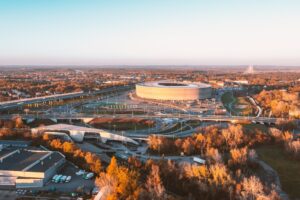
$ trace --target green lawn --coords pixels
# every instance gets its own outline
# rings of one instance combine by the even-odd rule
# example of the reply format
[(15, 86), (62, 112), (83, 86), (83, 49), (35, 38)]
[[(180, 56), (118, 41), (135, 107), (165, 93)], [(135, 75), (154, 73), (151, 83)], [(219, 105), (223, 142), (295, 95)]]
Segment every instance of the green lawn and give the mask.
[(230, 104), (232, 102), (237, 100), (233, 97), (233, 96), (231, 92), (226, 92), (222, 95), (221, 99), (223, 104), (226, 105)]
[(279, 146), (273, 145), (267, 145), (259, 147), (256, 150), (260, 158), (261, 159), (271, 166), (274, 170), (276, 170), (280, 178), (280, 179), (282, 186), (283, 191), (284, 191), (289, 195), (291, 199), (300, 198), (300, 161), (295, 160), (291, 158), (290, 158), (285, 154), (284, 149)]
[(235, 97), (229, 92), (227, 92), (223, 94), (221, 98), (222, 102), (224, 106), (230, 113), (231, 110), (232, 114), (236, 114), (235, 113), (233, 109), (233, 106), (236, 102), (237, 101)]
[[(235, 97), (231, 92), (227, 92), (223, 94), (221, 98), (223, 104), (226, 109), (234, 115), (251, 115), (253, 111), (253, 109), (251, 103), (246, 100), (246, 97)], [(242, 106), (244, 108), (238, 108), (238, 106)]]

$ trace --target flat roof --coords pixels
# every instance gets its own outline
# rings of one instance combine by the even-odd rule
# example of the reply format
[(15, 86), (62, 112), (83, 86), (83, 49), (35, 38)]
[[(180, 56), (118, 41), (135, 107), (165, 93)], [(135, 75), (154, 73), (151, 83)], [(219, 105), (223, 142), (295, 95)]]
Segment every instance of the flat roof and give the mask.
[(21, 140), (0, 140), (0, 145), (4, 144), (5, 145), (30, 145), (31, 143), (31, 141)]
[[(64, 159), (64, 155), (63, 157), (60, 153), (56, 152), (52, 152), (51, 154), (42, 160), (42, 162), (40, 162), (34, 165), (34, 166), (27, 170), (28, 171), (39, 172), (43, 172), (50, 168), (51, 167), (55, 165), (55, 163), (59, 162), (62, 159)], [(43, 161), (43, 165), (42, 163)]]
[[(0, 153), (0, 157), (2, 157), (9, 154), (9, 153), (13, 153), (13, 154), (9, 156), (2, 160), (2, 162), (0, 165), (0, 170), (13, 171), (21, 171), (40, 172), (44, 172), (51, 167), (56, 163), (62, 159), (64, 159), (64, 156), (58, 152), (46, 151), (33, 150), (21, 149), (3, 149)], [(14, 153), (13, 152), (15, 151), (19, 151)]]
[(18, 151), (21, 153), (15, 153), (8, 157), (4, 159), (3, 160), (0, 166), (0, 170), (20, 171), (21, 171), (36, 161), (41, 158), (49, 152), (45, 151), (33, 151), (23, 150), (19, 149)]
[(12, 150), (6, 149), (2, 149), (0, 152), (0, 158), (5, 156), (12, 152)]

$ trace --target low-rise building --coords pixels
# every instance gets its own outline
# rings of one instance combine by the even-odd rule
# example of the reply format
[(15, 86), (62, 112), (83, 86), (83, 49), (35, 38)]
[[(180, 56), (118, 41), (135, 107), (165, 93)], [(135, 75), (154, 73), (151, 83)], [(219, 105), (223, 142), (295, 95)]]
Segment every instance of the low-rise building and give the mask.
[(2, 148), (11, 147), (24, 148), (30, 146), (31, 142), (32, 141), (18, 140), (0, 140), (0, 145)]
[(65, 162), (65, 156), (59, 152), (54, 151), (36, 150), (31, 149), (7, 148), (3, 148), (0, 152), (0, 186), (10, 186), (18, 188), (41, 187), (48, 181)]
[(54, 134), (59, 132), (60, 133), (67, 133), (72, 140), (76, 142), (82, 142), (86, 139), (98, 140), (103, 142), (104, 144), (108, 141), (113, 141), (124, 142), (133, 144), (138, 145), (138, 143), (134, 140), (128, 137), (109, 132), (105, 130), (93, 128), (79, 126), (67, 124), (53, 124), (55, 125), (43, 126), (31, 129), (32, 134), (43, 134), (52, 132)]

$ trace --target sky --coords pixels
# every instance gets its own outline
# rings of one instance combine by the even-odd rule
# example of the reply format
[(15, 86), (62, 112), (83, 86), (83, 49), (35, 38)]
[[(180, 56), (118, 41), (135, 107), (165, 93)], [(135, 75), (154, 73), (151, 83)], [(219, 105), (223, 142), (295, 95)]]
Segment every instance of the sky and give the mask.
[(0, 65), (249, 65), (290, 65), (300, 66), (300, 0), (295, 0), (0, 0)]

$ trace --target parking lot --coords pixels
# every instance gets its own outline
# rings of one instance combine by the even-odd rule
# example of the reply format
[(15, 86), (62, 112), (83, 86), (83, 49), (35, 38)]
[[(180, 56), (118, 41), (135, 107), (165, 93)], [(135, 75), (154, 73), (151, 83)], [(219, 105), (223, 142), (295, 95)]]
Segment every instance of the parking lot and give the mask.
[(16, 192), (12, 190), (0, 190), (0, 199), (3, 200), (1, 199), (6, 200), (15, 200), (17, 197)]
[(73, 165), (74, 164), (68, 163), (57, 173), (60, 174), (61, 174), (73, 177), (69, 183), (54, 183), (50, 180), (43, 189), (44, 190), (53, 190), (63, 192), (86, 192), (91, 191), (94, 187), (94, 178), (92, 179), (86, 180), (81, 177), (83, 176), (77, 176), (75, 173), (80, 170)]

